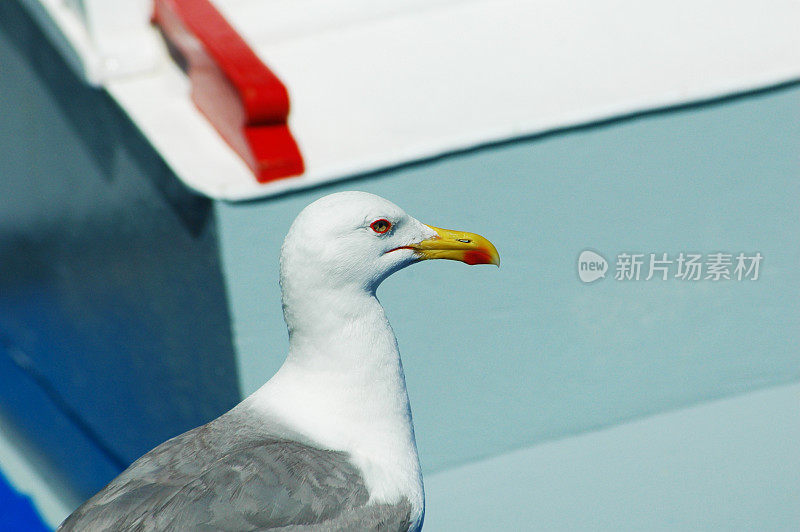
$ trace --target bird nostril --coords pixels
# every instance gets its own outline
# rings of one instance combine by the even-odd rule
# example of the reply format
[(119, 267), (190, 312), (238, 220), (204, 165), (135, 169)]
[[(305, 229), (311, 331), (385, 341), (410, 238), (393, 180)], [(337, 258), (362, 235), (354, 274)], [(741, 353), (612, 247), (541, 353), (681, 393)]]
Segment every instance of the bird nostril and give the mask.
[(469, 239), (457, 239), (458, 242), (466, 243), (470, 243), (473, 242)]

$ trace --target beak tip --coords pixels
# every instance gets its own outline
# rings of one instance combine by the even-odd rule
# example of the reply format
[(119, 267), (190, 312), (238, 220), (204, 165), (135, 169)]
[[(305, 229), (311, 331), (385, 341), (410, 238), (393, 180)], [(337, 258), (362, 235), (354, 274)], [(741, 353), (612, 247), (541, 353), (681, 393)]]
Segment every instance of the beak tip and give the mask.
[(470, 250), (463, 253), (463, 258), (459, 259), (469, 265), (488, 264), (493, 264), (499, 267), (499, 258), (496, 254), (484, 249), (478, 249), (474, 250)]
[(422, 259), (447, 259), (460, 261), (469, 265), (488, 264), (493, 264), (499, 268), (500, 264), (500, 257), (494, 245), (484, 237), (477, 234), (443, 229), (431, 226), (427, 226), (437, 234), (433, 238), (423, 241), (414, 246)]

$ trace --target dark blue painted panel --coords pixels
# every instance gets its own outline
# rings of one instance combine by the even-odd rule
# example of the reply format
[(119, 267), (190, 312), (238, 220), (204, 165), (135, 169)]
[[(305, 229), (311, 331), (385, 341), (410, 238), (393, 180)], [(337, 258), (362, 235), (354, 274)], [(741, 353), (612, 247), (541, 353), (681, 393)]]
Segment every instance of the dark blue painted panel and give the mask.
[(0, 112), (0, 331), (4, 347), (0, 351), (0, 409), (19, 426), (26, 437), (44, 451), (82, 497), (88, 495), (108, 481), (114, 473), (161, 441), (218, 415), (239, 401), (238, 383), (211, 202), (186, 190), (106, 93), (91, 88), (75, 77), (18, 2), (1, 2), (0, 7), (0, 63), (2, 67)]
[(0, 472), (0, 531), (4, 530), (11, 531), (42, 532), (51, 530), (43, 522), (33, 506), (29, 498), (19, 493), (8, 484), (4, 476)]
[(0, 338), (0, 407), (3, 413), (15, 426), (23, 437), (18, 443), (26, 447), (42, 448), (38, 461), (46, 468), (53, 488), (65, 494), (66, 502), (77, 503), (96, 488), (104, 479), (113, 478), (120, 470), (122, 464), (98, 447), (96, 436), (85, 431), (85, 424), (75, 410), (64, 411), (65, 401), (54, 395), (54, 389), (36, 373), (31, 360), (23, 353), (9, 345), (4, 338)]

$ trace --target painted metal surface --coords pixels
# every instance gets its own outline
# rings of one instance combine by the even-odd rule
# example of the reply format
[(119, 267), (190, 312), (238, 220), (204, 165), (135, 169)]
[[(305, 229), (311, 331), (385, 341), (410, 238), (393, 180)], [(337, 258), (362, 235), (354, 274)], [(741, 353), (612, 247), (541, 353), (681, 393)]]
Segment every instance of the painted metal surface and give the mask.
[[(52, 471), (44, 467), (42, 453), (32, 452), (32, 448), (24, 442), (15, 426), (0, 412), (0, 473), (14, 490), (29, 498), (30, 504), (45, 523), (54, 529), (75, 506), (79, 502), (70, 495), (71, 490), (65, 487), (63, 482), (54, 479)], [(4, 505), (4, 499), (0, 496), (0, 506)]]
[[(504, 261), (500, 272), (471, 270), (467, 280), (459, 263), (422, 264), (399, 273), (379, 290), (401, 345), (424, 469), (445, 489), (460, 476), (444, 477), (456, 466), (578, 432), (798, 378), (798, 244), (800, 183), (796, 148), (800, 143), (800, 89), (797, 85), (712, 104), (656, 113), (519, 141), (389, 170), (324, 188), (238, 205), (211, 202), (189, 194), (110, 100), (72, 77), (36, 28), (14, 2), (0, 3), (0, 53), (5, 101), (0, 129), (3, 176), (0, 215), (0, 406), (35, 446), (46, 451), (60, 481), (86, 495), (130, 460), (162, 440), (221, 412), (238, 399), (237, 372), (241, 389), (248, 393), (265, 381), (282, 362), (286, 346), (277, 281), (277, 249), (298, 210), (317, 197), (341, 189), (363, 189), (383, 195), (429, 224), (473, 228), (495, 241)], [(759, 281), (751, 282), (615, 281), (611, 276), (586, 286), (578, 280), (576, 258), (589, 247), (613, 262), (615, 253), (757, 251), (765, 256)], [(230, 317), (220, 276), (215, 231), (219, 231)], [(234, 363), (228, 328), (232, 322), (239, 359)], [(512, 480), (519, 494), (529, 488), (528, 480)], [(792, 421), (777, 418), (772, 429)]]
[[(279, 245), (290, 223), (302, 207), (321, 195), (348, 188), (384, 195), (421, 221), (443, 227), (468, 227), (494, 242), (503, 259), (501, 269), (464, 269), (463, 264), (421, 263), (387, 279), (378, 292), (398, 338), (409, 389), (423, 469), (429, 473), (566, 435), (753, 389), (799, 379), (797, 332), (800, 328), (800, 278), (795, 274), (800, 255), (796, 236), (800, 231), (800, 171), (796, 149), (800, 142), (800, 88), (796, 85), (737, 99), (658, 113), (521, 141), (371, 175), (321, 189), (249, 204), (216, 204), (244, 392), (254, 390), (281, 365), (286, 347), (277, 276)], [(618, 281), (613, 278), (617, 253), (713, 253), (760, 252), (764, 258), (758, 281), (658, 280)], [(611, 264), (612, 274), (590, 285), (578, 279), (577, 258), (586, 248), (601, 252)]]
[(0, 64), (4, 65), (0, 155), (2, 163), (0, 230), (0, 409), (31, 444), (46, 453), (55, 476), (71, 487), (78, 499), (94, 492), (139, 455), (168, 438), (215, 417), (237, 402), (239, 391), (210, 200), (188, 193), (106, 94), (86, 86), (66, 66), (30, 18), (15, 2), (0, 3)]
[(144, 74), (157, 68), (160, 61), (162, 49), (149, 24), (152, 8), (152, 0), (117, 0), (110, 2), (103, 0), (13, 0), (26, 8), (76, 74), (87, 83), (99, 88), (110, 79)]
[(426, 478), (427, 507), (425, 524), (433, 531), (533, 530), (604, 531), (749, 530), (794, 531), (800, 529), (800, 425), (798, 414), (800, 384), (776, 387), (626, 423), (603, 430), (543, 444), (436, 474)]
[(16, 530), (30, 532), (42, 532), (51, 530), (42, 520), (28, 497), (16, 491), (13, 486), (9, 484), (6, 478), (0, 473), (0, 528), (10, 531)]
[(793, 0), (755, 4), (748, 0), (679, 0), (666, 4), (633, 0), (525, 1), (395, 0), (391, 2), (300, 0), (273, 3), (260, 0), (215, 0), (215, 5), (253, 50), (288, 87), (292, 106), (289, 123), (304, 157), (304, 175), (260, 184), (252, 179), (252, 173), (197, 114), (176, 68), (167, 60), (152, 74), (112, 80), (105, 86), (151, 140), (179, 177), (192, 187), (216, 199), (244, 200), (270, 196), (491, 143), (653, 109), (737, 93), (800, 78), (800, 36), (793, 22), (800, 17), (800, 4)]
[[(230, 24), (212, 24), (209, 29), (235, 30), (240, 35), (215, 43), (216, 48), (250, 48), (286, 85), (291, 96), (291, 138), (278, 125), (245, 128), (245, 137), (269, 139), (260, 155), (272, 165), (298, 168), (293, 137), (303, 154), (303, 175), (259, 184), (252, 171), (191, 102), (188, 80), (169, 56), (162, 38), (146, 17), (148, 0), (92, 0), (17, 0), (26, 5), (69, 61), (91, 82), (104, 85), (186, 185), (216, 199), (247, 200), (307, 188), (356, 175), (492, 143), (657, 108), (719, 97), (799, 79), (800, 35), (794, 26), (800, 7), (794, 0), (776, 0), (760, 6), (746, 0), (679, 0), (666, 5), (657, 2), (582, 0), (568, 3), (539, 0), (528, 1), (396, 0), (391, 2), (298, 0), (291, 2), (265, 2), (261, 0), (214, 0), (213, 4)], [(190, 69), (193, 80), (209, 75), (219, 81), (220, 74), (200, 45), (196, 50), (203, 66)], [(208, 0), (165, 0), (159, 4), (185, 5), (205, 19)], [(223, 99), (217, 94), (206, 101), (204, 113), (215, 115)], [(244, 154), (242, 134), (228, 132), (227, 141)], [(222, 82), (214, 87), (227, 91), (232, 87)]]

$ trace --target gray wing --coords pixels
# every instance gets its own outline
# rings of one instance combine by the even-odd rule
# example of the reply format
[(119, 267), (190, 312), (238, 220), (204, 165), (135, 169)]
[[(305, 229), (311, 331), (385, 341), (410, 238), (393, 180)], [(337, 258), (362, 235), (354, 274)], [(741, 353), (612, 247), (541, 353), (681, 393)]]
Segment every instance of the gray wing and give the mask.
[(264, 434), (244, 417), (224, 416), (211, 423), (169, 440), (141, 458), (67, 518), (58, 530), (206, 530), (239, 531), (286, 527), (290, 530), (321, 528), (327, 530), (362, 528), (366, 530), (407, 530), (411, 506), (367, 505), (368, 494), (362, 478), (345, 453), (319, 449), (307, 444)]
[[(320, 529), (325, 531), (350, 532), (354, 531), (365, 532), (420, 532), (422, 522), (412, 530), (411, 525), (411, 503), (404, 497), (398, 504), (374, 504), (362, 506), (342, 513), (320, 524)], [(295, 525), (280, 529), (283, 531), (307, 531), (315, 526)]]

